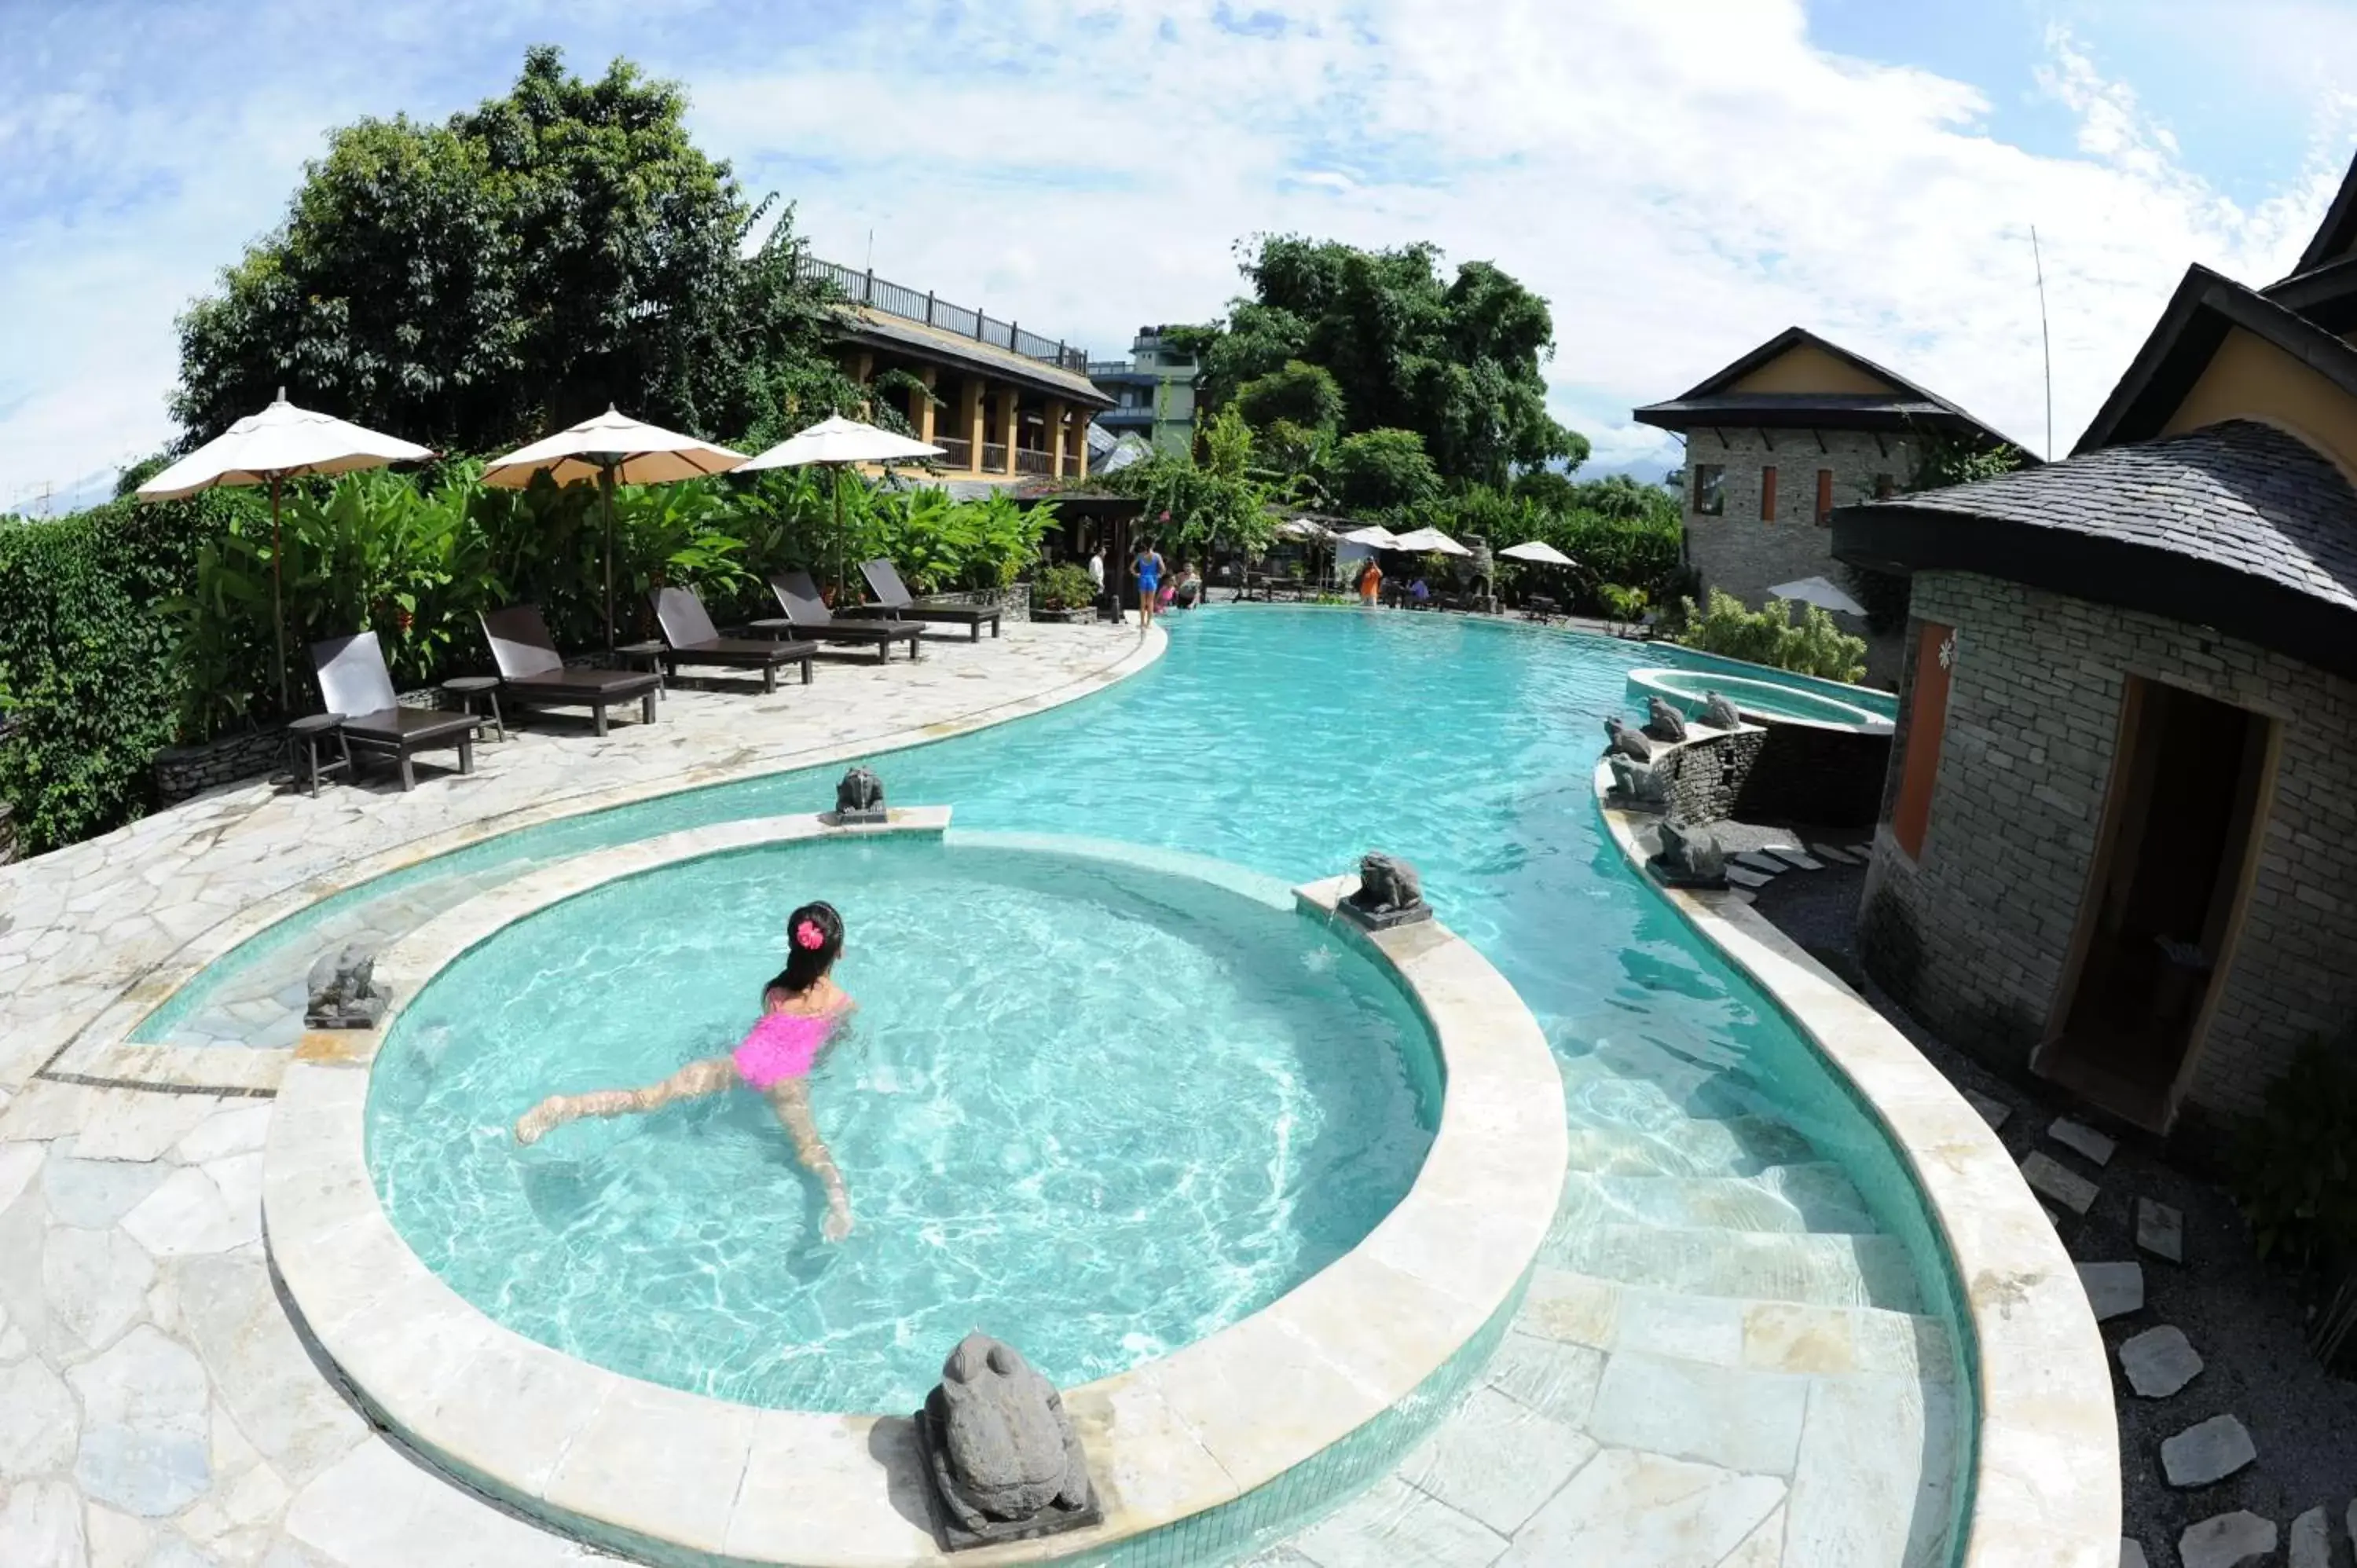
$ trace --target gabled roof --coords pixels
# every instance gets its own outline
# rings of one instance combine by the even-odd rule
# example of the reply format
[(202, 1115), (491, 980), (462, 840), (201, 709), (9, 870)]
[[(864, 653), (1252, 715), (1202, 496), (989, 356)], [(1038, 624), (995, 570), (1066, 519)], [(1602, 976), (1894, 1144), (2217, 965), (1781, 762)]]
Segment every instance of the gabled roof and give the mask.
[(2357, 157), (2353, 159), (2324, 217), (2295, 268), (2293, 277), (2314, 271), (2357, 250)]
[[(1960, 407), (1889, 370), (1798, 326), (1788, 328), (1673, 400), (1634, 409), (1637, 421), (1674, 431), (1717, 425), (1781, 428), (1803, 427), (1895, 431), (1924, 427), (1986, 445), (2013, 444)], [(1848, 366), (1887, 391), (1764, 392), (1733, 390), (1747, 378), (1796, 349), (1813, 349)]]
[(2238, 327), (2262, 338), (2357, 398), (2357, 350), (2293, 310), (2199, 264), (2190, 266), (2154, 329), (2073, 450), (2075, 456), (2112, 445), (2149, 439), (2163, 430), (2230, 331)]
[(2255, 421), (2233, 420), (2166, 439), (2103, 447), (2060, 463), (1891, 500), (1835, 509), (1832, 521), (1836, 557), (1874, 569), (1967, 571), (2217, 628), (2346, 676), (2357, 676), (2357, 492), (2333, 464), (2298, 438)]
[(2263, 296), (2338, 336), (2357, 328), (2357, 254), (2293, 275), (2261, 291)]

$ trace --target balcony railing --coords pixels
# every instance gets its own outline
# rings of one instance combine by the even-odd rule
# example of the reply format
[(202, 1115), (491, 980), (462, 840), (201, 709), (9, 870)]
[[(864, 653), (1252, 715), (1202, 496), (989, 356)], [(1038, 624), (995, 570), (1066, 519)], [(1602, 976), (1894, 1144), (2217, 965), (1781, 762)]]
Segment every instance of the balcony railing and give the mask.
[(1157, 417), (1156, 408), (1150, 404), (1122, 404), (1097, 411), (1091, 416), (1099, 423), (1117, 423), (1125, 421), (1136, 421), (1152, 422)]
[(941, 460), (944, 467), (958, 469), (970, 468), (973, 446), (970, 438), (937, 435), (933, 439), (935, 445), (942, 448), (944, 456)]
[(1016, 455), (1017, 471), (1020, 473), (1044, 476), (1051, 473), (1050, 456), (1048, 452), (1028, 448), (1018, 448)]
[(993, 319), (982, 312), (941, 301), (930, 292), (922, 293), (877, 277), (872, 270), (862, 272), (805, 255), (799, 262), (800, 275), (826, 282), (849, 301), (889, 315), (914, 321), (1056, 366), (1070, 372), (1086, 375), (1091, 364), (1086, 349), (1022, 330), (1016, 323)]
[(1003, 443), (985, 443), (983, 447), (982, 472), (1003, 473), (1009, 471), (1006, 467), (1007, 448)]

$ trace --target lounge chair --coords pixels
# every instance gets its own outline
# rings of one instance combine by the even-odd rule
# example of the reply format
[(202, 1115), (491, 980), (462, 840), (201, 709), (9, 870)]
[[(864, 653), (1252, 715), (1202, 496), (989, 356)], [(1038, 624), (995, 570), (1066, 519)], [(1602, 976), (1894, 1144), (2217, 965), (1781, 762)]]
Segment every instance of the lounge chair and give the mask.
[(861, 569), (871, 592), (888, 618), (959, 625), (968, 628), (971, 641), (978, 641), (982, 626), (986, 622), (995, 639), (1000, 636), (1002, 612), (996, 607), (938, 604), (913, 597), (890, 559), (880, 558), (863, 563)]
[(310, 650), (325, 709), (337, 718), (337, 726), (348, 749), (392, 756), (397, 762), (404, 791), (415, 787), (412, 760), (415, 752), (455, 746), (458, 753), (458, 771), (463, 775), (472, 772), (473, 746), (480, 721), (471, 714), (404, 707), (399, 704), (376, 633), (371, 631), (317, 642)]
[(775, 692), (778, 668), (782, 665), (799, 663), (803, 684), (811, 683), (817, 646), (812, 642), (720, 637), (699, 597), (690, 588), (662, 587), (649, 595), (666, 646), (662, 658), (666, 670), (675, 672), (682, 666), (704, 666), (759, 671), (765, 692)]
[(815, 641), (875, 646), (879, 662), (887, 661), (891, 645), (905, 641), (911, 659), (918, 657), (920, 628), (908, 623), (877, 619), (836, 618), (825, 605), (806, 572), (772, 574), (769, 583), (785, 614), (783, 618), (754, 621), (752, 628), (774, 634), (797, 633)]
[(640, 701), (643, 722), (654, 723), (660, 677), (651, 671), (566, 667), (536, 607), (527, 604), (480, 614), (479, 618), (506, 693), (515, 704), (541, 707), (589, 707), (593, 712), (596, 735), (608, 735), (608, 708), (614, 703)]

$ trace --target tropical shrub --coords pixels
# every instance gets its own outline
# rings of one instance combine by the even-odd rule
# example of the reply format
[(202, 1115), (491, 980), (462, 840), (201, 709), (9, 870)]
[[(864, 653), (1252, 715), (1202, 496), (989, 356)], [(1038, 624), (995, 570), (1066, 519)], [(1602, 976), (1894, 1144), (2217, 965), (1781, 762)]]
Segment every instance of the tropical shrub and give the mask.
[(1334, 490), (1342, 506), (1353, 512), (1381, 512), (1410, 508), (1436, 498), (1440, 492), (1440, 476), (1425, 450), (1424, 439), (1413, 430), (1373, 429), (1351, 435), (1337, 443), (1330, 460)]
[(2357, 1329), (2357, 1046), (2345, 1039), (2338, 1049), (2313, 1036), (2298, 1050), (2288, 1071), (2268, 1089), (2262, 1112), (2241, 1125), (2229, 1163), (2233, 1189), (2252, 1230), (2259, 1257), (2279, 1259), (2330, 1282), (2338, 1279), (2311, 1327), (2310, 1348), (2327, 1366), (2342, 1357)]
[(1793, 622), (1786, 601), (1773, 600), (1756, 613), (1722, 590), (1711, 590), (1706, 607), (1698, 611), (1691, 598), (1680, 601), (1680, 628), (1673, 638), (1680, 644), (1714, 653), (1827, 679), (1854, 682), (1864, 678), (1866, 650), (1865, 639), (1841, 632), (1829, 613), (1815, 606), (1801, 606), (1801, 620)]
[(1030, 594), (1034, 608), (1049, 611), (1066, 611), (1082, 608), (1095, 603), (1096, 593), (1093, 581), (1084, 569), (1068, 564), (1047, 566), (1035, 578)]

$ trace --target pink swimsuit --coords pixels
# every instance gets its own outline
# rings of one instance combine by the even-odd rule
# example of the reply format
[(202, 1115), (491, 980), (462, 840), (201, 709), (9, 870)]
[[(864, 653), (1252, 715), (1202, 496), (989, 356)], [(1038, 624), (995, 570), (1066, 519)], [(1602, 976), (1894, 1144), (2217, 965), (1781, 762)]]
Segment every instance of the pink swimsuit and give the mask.
[(775, 1013), (763, 1015), (732, 1054), (732, 1062), (743, 1081), (756, 1090), (766, 1090), (780, 1081), (806, 1077), (836, 1021), (832, 1015)]

